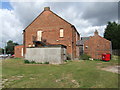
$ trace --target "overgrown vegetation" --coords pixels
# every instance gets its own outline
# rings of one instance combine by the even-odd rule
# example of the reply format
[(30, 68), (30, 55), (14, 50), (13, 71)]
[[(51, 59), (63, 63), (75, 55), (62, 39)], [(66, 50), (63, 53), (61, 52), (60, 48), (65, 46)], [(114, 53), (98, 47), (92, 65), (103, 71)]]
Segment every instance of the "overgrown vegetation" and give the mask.
[(90, 56), (86, 54), (82, 54), (80, 57), (80, 60), (89, 60), (89, 58), (92, 58)]

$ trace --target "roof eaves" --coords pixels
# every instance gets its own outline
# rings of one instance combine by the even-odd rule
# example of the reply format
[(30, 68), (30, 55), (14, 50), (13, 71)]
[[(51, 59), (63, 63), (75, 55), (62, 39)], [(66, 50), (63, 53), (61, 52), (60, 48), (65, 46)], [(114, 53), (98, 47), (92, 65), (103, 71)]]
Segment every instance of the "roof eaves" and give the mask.
[(71, 25), (71, 27), (73, 27), (79, 35), (80, 35), (78, 31), (77, 30), (74, 25)]

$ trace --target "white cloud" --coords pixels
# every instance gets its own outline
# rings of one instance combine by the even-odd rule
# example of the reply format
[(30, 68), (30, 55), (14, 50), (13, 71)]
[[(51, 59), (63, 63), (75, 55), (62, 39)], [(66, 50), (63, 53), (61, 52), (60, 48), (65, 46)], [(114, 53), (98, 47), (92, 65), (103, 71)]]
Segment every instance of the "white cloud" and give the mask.
[(96, 29), (97, 30), (98, 30), (99, 35), (103, 36), (104, 30), (106, 27), (106, 25), (102, 25), (104, 26), (90, 26), (86, 28), (84, 28), (84, 31), (82, 36), (93, 36), (93, 35)]
[[(35, 1), (38, 2), (118, 2), (120, 0), (37, 0)], [(35, 0), (9, 0), (9, 1), (14, 2), (34, 2)], [(8, 2), (8, 0), (3, 0), (7, 2)]]
[[(9, 40), (12, 40), (16, 42), (22, 43), (22, 26), (18, 19), (17, 19), (13, 10), (1, 9), (0, 10), (0, 14), (1, 12), (0, 17), (0, 22), (1, 20), (0, 24), (1, 26), (0, 27), (2, 30), (3, 31), (0, 30), (2, 33), (0, 37), (1, 39), (2, 37), (2, 41), (5, 42)], [(5, 44), (0, 42), (0, 47), (3, 45)]]
[[(109, 20), (110, 17), (111, 19), (112, 20), (114, 20), (117, 15), (114, 11), (114, 15), (112, 15), (112, 11), (115, 10), (114, 5), (115, 4), (111, 4), (107, 6), (107, 4), (100, 4), (103, 6), (97, 5), (97, 4), (93, 2), (94, 3), (79, 3), (81, 2), (73, 3), (62, 3), (54, 2), (49, 3), (41, 2), (12, 2), (10, 3), (13, 8), (13, 10), (1, 9), (0, 10), (0, 21), (3, 21), (1, 22), (0, 23), (0, 27), (2, 27), (2, 34), (0, 37), (2, 40), (7, 41), (10, 39), (21, 43), (22, 41), (22, 30), (28, 25), (42, 12), (44, 7), (49, 6), (50, 6), (51, 10), (69, 22), (74, 25), (81, 35), (82, 36), (90, 36), (94, 34), (95, 29), (98, 29), (99, 34), (103, 37), (104, 29), (106, 27), (105, 22), (107, 25), (107, 20)], [(106, 16), (108, 15), (108, 17), (105, 21), (105, 19), (103, 20), (104, 15)], [(104, 21), (104, 25), (103, 22), (101, 21)], [(98, 23), (97, 25), (95, 24)], [(105, 7), (105, 11), (104, 9)], [(108, 12), (108, 14), (106, 13)], [(109, 14), (110, 16), (109, 18)], [(1, 42), (0, 44), (1, 46)]]
[[(59, 16), (60, 16), (68, 21), (75, 26), (78, 31), (81, 35), (83, 37), (84, 35), (84, 37), (88, 36), (92, 36), (93, 35), (95, 30), (97, 29), (99, 33), (99, 35), (103, 36), (104, 30), (106, 26), (107, 25), (101, 25), (99, 26), (93, 25), (92, 21), (82, 18), (83, 12), (84, 11), (77, 12), (76, 8), (77, 10), (77, 8), (72, 6), (70, 7), (69, 7), (62, 11), (64, 12), (59, 11), (61, 12), (57, 11), (59, 12), (57, 12)], [(91, 19), (95, 21), (97, 19)]]
[(19, 2), (21, 3), (17, 2), (12, 2), (11, 5), (12, 5), (14, 9), (14, 13), (17, 18), (19, 19), (22, 24), (23, 24), (24, 28), (28, 25), (41, 13), (44, 6), (44, 2), (39, 3), (35, 2)]

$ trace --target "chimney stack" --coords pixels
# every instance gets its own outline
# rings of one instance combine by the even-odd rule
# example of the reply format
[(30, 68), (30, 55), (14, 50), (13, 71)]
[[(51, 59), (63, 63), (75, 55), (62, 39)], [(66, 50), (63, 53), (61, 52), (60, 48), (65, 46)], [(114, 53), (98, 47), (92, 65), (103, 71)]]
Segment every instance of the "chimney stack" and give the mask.
[(94, 36), (97, 35), (98, 35), (98, 31), (96, 30), (95, 29)]
[(44, 11), (50, 11), (50, 7), (44, 7)]

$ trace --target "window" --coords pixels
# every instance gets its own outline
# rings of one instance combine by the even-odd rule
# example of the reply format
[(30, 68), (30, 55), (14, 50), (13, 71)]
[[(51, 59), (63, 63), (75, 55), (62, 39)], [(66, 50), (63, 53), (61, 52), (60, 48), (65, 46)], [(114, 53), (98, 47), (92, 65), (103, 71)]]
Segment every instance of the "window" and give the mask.
[(64, 30), (62, 29), (60, 29), (60, 37), (64, 37)]
[(37, 40), (40, 41), (42, 40), (42, 31), (37, 31)]

